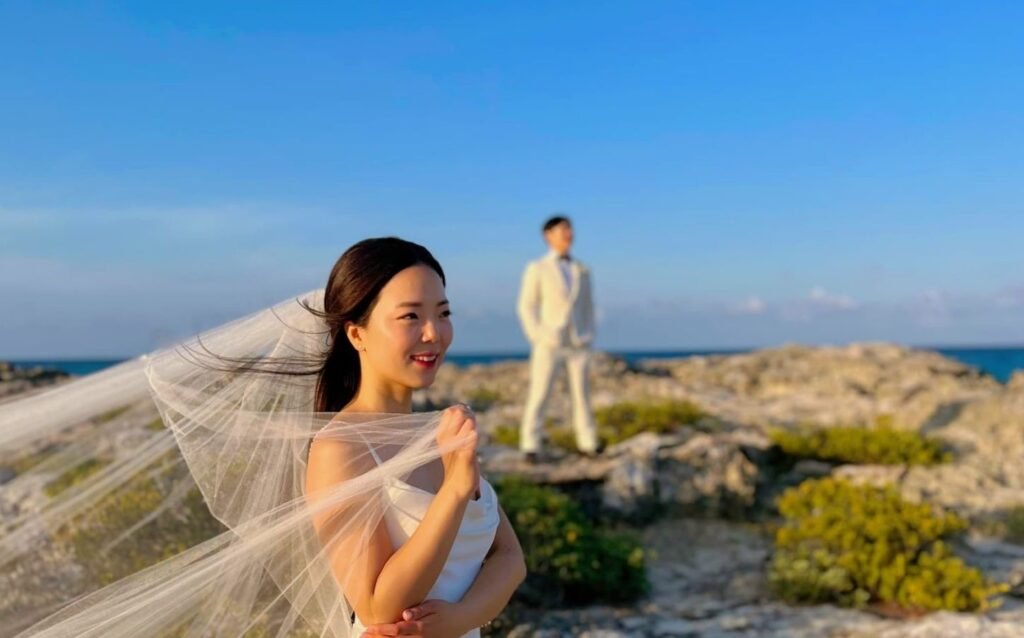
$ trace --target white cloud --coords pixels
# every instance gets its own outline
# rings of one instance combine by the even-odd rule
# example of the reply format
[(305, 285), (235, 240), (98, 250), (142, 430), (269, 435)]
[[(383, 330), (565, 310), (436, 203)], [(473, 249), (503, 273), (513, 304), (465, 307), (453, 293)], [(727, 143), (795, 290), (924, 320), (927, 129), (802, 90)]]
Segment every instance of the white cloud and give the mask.
[(765, 313), (768, 307), (765, 301), (756, 296), (751, 296), (746, 299), (729, 307), (728, 312), (734, 315), (760, 315)]
[(811, 303), (819, 307), (837, 310), (850, 310), (858, 308), (857, 302), (850, 297), (845, 295), (838, 295), (830, 293), (822, 286), (815, 286), (811, 291), (809, 295), (809, 299)]
[(821, 285), (813, 287), (806, 297), (784, 300), (778, 304), (778, 316), (785, 321), (796, 322), (808, 322), (818, 317), (849, 313), (860, 309), (860, 304), (849, 296), (831, 293)]
[(1004, 287), (996, 293), (994, 300), (996, 306), (1002, 308), (1011, 308), (1020, 306), (1024, 306), (1024, 284), (1018, 284)]

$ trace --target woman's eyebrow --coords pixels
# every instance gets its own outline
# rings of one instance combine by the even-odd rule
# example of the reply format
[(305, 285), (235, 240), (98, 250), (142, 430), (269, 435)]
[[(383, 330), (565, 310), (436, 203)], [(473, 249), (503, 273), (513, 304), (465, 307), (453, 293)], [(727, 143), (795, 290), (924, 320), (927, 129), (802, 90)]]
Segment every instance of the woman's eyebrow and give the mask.
[[(402, 302), (397, 305), (398, 308), (409, 307), (413, 307), (418, 308), (424, 305), (422, 302)], [(446, 299), (438, 302), (437, 306), (439, 307), (443, 305), (449, 304), (449, 301)]]

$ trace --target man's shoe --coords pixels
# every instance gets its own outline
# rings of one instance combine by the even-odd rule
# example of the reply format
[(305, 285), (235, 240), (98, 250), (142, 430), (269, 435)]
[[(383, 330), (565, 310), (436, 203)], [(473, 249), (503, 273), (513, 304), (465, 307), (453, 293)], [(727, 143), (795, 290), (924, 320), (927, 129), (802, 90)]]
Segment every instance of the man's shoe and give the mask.
[(528, 451), (523, 453), (523, 459), (526, 464), (531, 465), (537, 465), (540, 461), (538, 452), (533, 451)]

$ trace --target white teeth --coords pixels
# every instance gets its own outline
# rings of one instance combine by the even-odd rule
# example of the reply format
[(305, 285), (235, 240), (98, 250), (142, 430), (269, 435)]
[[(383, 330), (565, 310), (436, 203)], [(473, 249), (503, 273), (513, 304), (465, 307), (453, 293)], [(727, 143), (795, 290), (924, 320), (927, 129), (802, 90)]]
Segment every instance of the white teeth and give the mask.
[(423, 362), (432, 362), (437, 359), (437, 355), (414, 355), (412, 358), (415, 360)]

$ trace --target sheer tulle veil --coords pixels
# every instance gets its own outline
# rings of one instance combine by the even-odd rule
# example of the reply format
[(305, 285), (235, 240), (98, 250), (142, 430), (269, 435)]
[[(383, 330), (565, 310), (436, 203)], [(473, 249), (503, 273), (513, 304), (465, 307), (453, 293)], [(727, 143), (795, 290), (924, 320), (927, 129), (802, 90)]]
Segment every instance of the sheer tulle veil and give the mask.
[[(340, 584), (346, 580), (325, 558), (337, 542), (358, 548), (384, 514), (385, 484), (440, 456), (434, 433), (440, 414), (332, 414), (313, 411), (316, 379), (307, 366), (327, 351), (328, 330), (322, 317), (324, 291), (313, 291), (217, 328), (191, 340), (37, 394), (0, 404), (0, 452), (10, 459), (50, 444), (41, 461), (26, 468), (1, 488), (9, 501), (0, 512), (0, 572), (5, 572), (0, 620), (1, 635), (130, 638), (165, 636), (349, 636), (351, 612)], [(313, 500), (304, 491), (308, 447), (317, 436), (352, 442), (355, 477)], [(327, 535), (315, 533), (310, 518), (324, 512), (345, 512)], [(261, 361), (263, 365), (206, 365), (203, 358), (210, 352), (227, 361)], [(172, 541), (155, 562), (143, 556), (151, 536), (153, 544)], [(128, 416), (154, 407), (160, 416), (142, 423)], [(379, 466), (366, 459), (371, 445), (387, 459)], [(202, 515), (212, 516), (200, 533), (192, 529)]]

